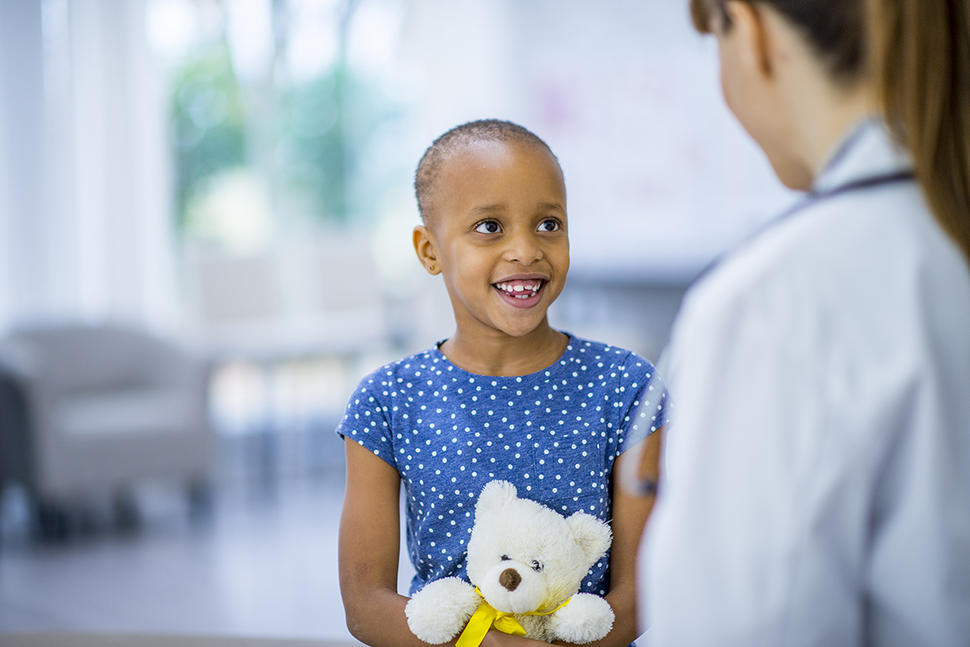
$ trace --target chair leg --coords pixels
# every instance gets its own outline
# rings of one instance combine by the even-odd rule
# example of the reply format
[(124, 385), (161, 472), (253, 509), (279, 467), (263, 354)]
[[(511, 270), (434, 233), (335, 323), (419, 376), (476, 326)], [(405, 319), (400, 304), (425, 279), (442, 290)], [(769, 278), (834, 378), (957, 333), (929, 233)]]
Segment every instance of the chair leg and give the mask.
[(198, 477), (190, 480), (185, 487), (185, 492), (189, 515), (192, 522), (200, 522), (208, 520), (212, 515), (214, 503), (214, 498), (213, 487), (210, 481), (203, 477)]
[(141, 526), (142, 519), (136, 499), (133, 492), (127, 488), (122, 488), (115, 492), (112, 502), (112, 510), (115, 529), (121, 532), (133, 532), (138, 530)]
[(43, 542), (60, 542), (67, 541), (72, 533), (71, 515), (67, 507), (53, 501), (41, 499), (35, 499), (33, 506), (33, 515), (32, 532), (34, 539)]
[(0, 551), (4, 549), (6, 530), (6, 497), (7, 489), (6, 485), (0, 477)]

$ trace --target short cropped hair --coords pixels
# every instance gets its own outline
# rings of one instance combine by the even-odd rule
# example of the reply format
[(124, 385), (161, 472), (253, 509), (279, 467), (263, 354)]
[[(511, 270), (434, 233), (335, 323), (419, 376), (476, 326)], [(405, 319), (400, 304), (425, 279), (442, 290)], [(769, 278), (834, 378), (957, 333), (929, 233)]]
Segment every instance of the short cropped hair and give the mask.
[(558, 165), (558, 160), (546, 142), (526, 128), (510, 121), (494, 119), (483, 119), (469, 122), (456, 126), (438, 137), (426, 150), (418, 163), (415, 175), (414, 186), (421, 221), (427, 223), (432, 213), (432, 205), (435, 186), (444, 161), (452, 155), (470, 144), (481, 142), (515, 142), (531, 144), (548, 151)]

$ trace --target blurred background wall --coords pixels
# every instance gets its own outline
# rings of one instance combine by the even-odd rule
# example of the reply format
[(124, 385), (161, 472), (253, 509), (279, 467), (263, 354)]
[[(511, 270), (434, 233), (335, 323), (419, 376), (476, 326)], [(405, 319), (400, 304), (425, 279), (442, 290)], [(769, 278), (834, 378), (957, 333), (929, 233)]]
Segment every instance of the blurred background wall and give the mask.
[[(436, 281), (423, 276), (410, 248), (409, 231), (417, 219), (411, 188), (412, 167), (431, 139), (454, 124), (489, 115), (519, 121), (543, 136), (560, 157), (567, 177), (575, 275), (578, 284), (681, 284), (784, 200), (762, 159), (728, 116), (718, 95), (712, 44), (691, 33), (681, 2), (634, 2), (327, 0), (13, 0), (3, 3), (2, 113), (3, 261), (0, 325), (48, 317), (120, 317), (183, 332), (229, 320), (319, 315), (350, 297), (332, 285), (349, 277), (326, 247), (351, 240), (373, 299), (404, 309), (388, 331), (415, 349), (451, 330)], [(229, 303), (225, 295), (245, 284), (219, 269), (242, 259), (258, 259), (289, 275), (266, 296), (254, 280), (245, 303)], [(297, 249), (309, 256), (318, 244), (323, 255), (305, 267), (278, 268)], [(653, 352), (663, 340), (641, 338), (631, 329), (629, 343)], [(594, 334), (604, 321), (583, 322), (581, 333)], [(255, 260), (247, 266), (254, 279), (264, 268)], [(560, 325), (575, 325), (564, 307)]]
[(425, 275), (412, 254), (409, 231), (418, 221), (411, 185), (414, 165), (432, 139), (453, 125), (485, 116), (519, 121), (546, 139), (561, 160), (567, 181), (573, 265), (567, 289), (550, 313), (554, 326), (625, 346), (657, 359), (684, 291), (701, 268), (792, 198), (776, 184), (765, 161), (731, 118), (719, 97), (713, 42), (693, 34), (681, 2), (517, 0), (6, 0), (0, 11), (0, 331), (70, 322), (120, 321), (173, 338), (192, 348), (212, 364), (211, 409), (217, 433), (229, 434), (306, 424), (330, 429), (356, 379), (376, 365), (444, 338), (453, 324), (441, 281)]
[[(714, 44), (691, 31), (685, 0), (3, 0), (0, 4), (0, 489), (0, 548), (26, 524), (46, 536), (62, 536), (90, 500), (112, 496), (123, 519), (131, 517), (134, 480), (164, 477), (187, 484), (190, 504), (199, 504), (205, 481), (226, 493), (242, 483), (271, 489), (282, 477), (333, 476), (292, 517), (317, 520), (278, 539), (276, 560), (293, 553), (293, 536), (315, 535), (334, 543), (335, 520), (314, 515), (339, 507), (342, 449), (332, 430), (356, 381), (379, 365), (449, 336), (454, 325), (441, 279), (428, 277), (414, 258), (409, 235), (418, 218), (412, 191), (413, 167), (432, 139), (456, 124), (486, 116), (514, 120), (537, 132), (559, 156), (566, 177), (573, 263), (567, 288), (549, 313), (554, 326), (659, 357), (683, 293), (703, 266), (793, 199), (777, 183), (764, 159), (728, 114), (719, 95)], [(287, 629), (304, 626), (281, 610), (287, 624), (244, 624), (260, 616), (262, 591), (295, 588), (335, 597), (332, 548), (305, 545), (314, 558), (293, 557), (293, 574), (313, 560), (321, 576), (278, 584), (240, 578), (251, 566), (226, 568), (219, 600), (207, 607), (198, 588), (165, 597), (184, 597), (181, 614), (143, 623), (143, 586), (114, 581), (104, 626)], [(6, 561), (0, 581), (0, 626), (46, 626), (48, 616), (18, 614), (31, 600), (56, 600), (65, 566), (44, 558)], [(259, 536), (210, 553), (243, 557), (268, 540)], [(231, 611), (225, 625), (182, 624), (192, 613), (209, 618)], [(204, 578), (209, 558), (181, 567), (189, 579)], [(88, 555), (76, 568), (79, 591), (89, 589)], [(135, 562), (119, 551), (117, 561), (137, 583)], [(311, 600), (305, 607), (309, 634), (318, 632)], [(268, 563), (260, 577), (282, 572)], [(76, 595), (54, 617), (76, 607)], [(324, 624), (344, 631), (339, 617)]]
[(626, 346), (656, 360), (684, 291), (699, 270), (788, 200), (764, 160), (726, 112), (719, 95), (713, 43), (692, 33), (683, 3), (618, 0), (607, 3), (543, 0), (6, 0), (0, 11), (0, 331), (67, 321), (122, 321), (177, 338), (213, 362), (212, 409), (217, 431), (231, 434), (315, 419), (315, 426), (331, 427), (356, 379), (382, 362), (426, 346), (451, 333), (451, 314), (440, 279), (426, 276), (414, 258), (409, 233), (418, 220), (411, 185), (414, 165), (431, 139), (457, 123), (486, 116), (519, 121), (546, 139), (561, 160), (567, 182), (573, 263), (568, 288), (550, 313), (554, 326)]

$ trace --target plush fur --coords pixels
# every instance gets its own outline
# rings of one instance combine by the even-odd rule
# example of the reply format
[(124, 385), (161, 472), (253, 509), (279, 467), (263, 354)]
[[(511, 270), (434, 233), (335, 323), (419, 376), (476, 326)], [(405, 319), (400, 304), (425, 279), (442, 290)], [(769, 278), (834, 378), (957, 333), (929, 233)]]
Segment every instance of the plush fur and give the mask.
[[(527, 637), (550, 642), (558, 640), (574, 643), (588, 643), (604, 637), (612, 627), (615, 615), (603, 597), (577, 592), (589, 570), (607, 551), (611, 542), (611, 532), (608, 525), (589, 514), (578, 512), (567, 518), (536, 502), (518, 497), (515, 486), (505, 481), (492, 481), (485, 486), (476, 505), (475, 522), (468, 545), (467, 574), (473, 585), (455, 577), (445, 578), (431, 582), (413, 596), (405, 608), (409, 627), (418, 638), (433, 645), (448, 642), (461, 632), (482, 601), (472, 586), (478, 586), (485, 600), (498, 611), (513, 613), (526, 631)], [(548, 615), (523, 615), (528, 612), (553, 610), (568, 599), (570, 603)]]

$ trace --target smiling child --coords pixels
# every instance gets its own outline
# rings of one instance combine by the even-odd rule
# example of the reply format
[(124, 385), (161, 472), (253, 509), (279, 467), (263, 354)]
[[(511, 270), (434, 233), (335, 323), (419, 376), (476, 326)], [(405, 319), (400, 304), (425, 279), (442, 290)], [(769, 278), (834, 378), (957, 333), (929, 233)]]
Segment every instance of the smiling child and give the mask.
[[(419, 162), (414, 185), (422, 221), (412, 236), (418, 259), (430, 274), (442, 276), (454, 311), (455, 333), (427, 350), (382, 367), (360, 382), (337, 432), (346, 440), (347, 485), (340, 531), (340, 580), (348, 626), (355, 637), (370, 645), (423, 645), (407, 628), (404, 610), (407, 599), (396, 592), (399, 551), (399, 498), (402, 483), (405, 490), (408, 552), (416, 573), (409, 590), (412, 594), (430, 581), (447, 576), (465, 577), (465, 547), (474, 519), (474, 505), (484, 484), (496, 478), (511, 481), (523, 496), (550, 506), (566, 516), (581, 510), (610, 522), (615, 537), (610, 555), (591, 569), (581, 590), (605, 596), (617, 615), (614, 629), (598, 645), (628, 645), (636, 636), (635, 553), (653, 499), (630, 496), (613, 484), (622, 463), (639, 453), (626, 451), (642, 441), (648, 470), (655, 470), (664, 415), (664, 397), (655, 410), (638, 412), (640, 392), (652, 388), (653, 366), (635, 353), (554, 330), (548, 323), (547, 310), (563, 290), (570, 262), (565, 188), (561, 167), (546, 143), (529, 130), (507, 121), (483, 120), (457, 126), (434, 141)], [(484, 644), (520, 645), (533, 641), (491, 630)]]

